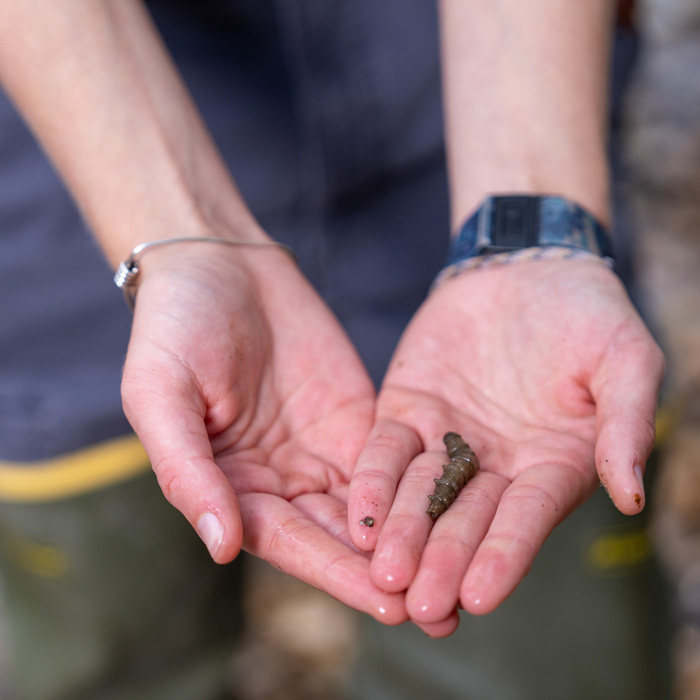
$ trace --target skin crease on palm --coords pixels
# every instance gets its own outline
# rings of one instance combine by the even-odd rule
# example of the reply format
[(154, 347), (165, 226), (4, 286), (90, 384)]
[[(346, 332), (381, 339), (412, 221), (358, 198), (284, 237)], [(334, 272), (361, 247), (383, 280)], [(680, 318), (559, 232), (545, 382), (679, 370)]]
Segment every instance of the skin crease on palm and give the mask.
[[(642, 509), (645, 497), (634, 466), (644, 466), (653, 443), (654, 397), (663, 373), (663, 359), (614, 274), (596, 261), (537, 262), (473, 271), (443, 283), (424, 303), (402, 338), (378, 397), (378, 423), (352, 477), (349, 507), (352, 538), (360, 549), (374, 552), (370, 573), (375, 584), (392, 591), (407, 590), (408, 615), (428, 633), (440, 637), (456, 628), (458, 604), (475, 614), (489, 612), (502, 602), (528, 571), (538, 550), (555, 525), (592, 493), (601, 479), (620, 511), (631, 515)], [(482, 469), (433, 528), (425, 511), (433, 479), (439, 475), (446, 456), (441, 444), (446, 429), (461, 433), (479, 455)], [(375, 517), (377, 524), (371, 531), (359, 524), (362, 517)], [(397, 443), (414, 446), (409, 454), (391, 448)]]

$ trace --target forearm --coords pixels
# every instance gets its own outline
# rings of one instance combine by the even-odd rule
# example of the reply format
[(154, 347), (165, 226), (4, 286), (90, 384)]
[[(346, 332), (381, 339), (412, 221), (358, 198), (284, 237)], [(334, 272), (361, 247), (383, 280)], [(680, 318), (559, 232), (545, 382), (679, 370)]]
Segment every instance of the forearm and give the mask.
[(146, 240), (195, 235), (234, 235), (257, 240), (264, 236), (247, 210), (220, 159), (144, 8), (135, 0), (54, 0), (8, 0), (0, 9), (0, 78), (62, 175), (113, 265), (125, 257), (133, 246)]
[(487, 193), (525, 192), (557, 194), (575, 200), (604, 222), (609, 222), (608, 173), (606, 154), (607, 84), (613, 3), (608, 0), (588, 0), (578, 3), (567, 0), (539, 0), (530, 3), (519, 0), (441, 0), (441, 21), (448, 159), (450, 173), (453, 225), (458, 227)]

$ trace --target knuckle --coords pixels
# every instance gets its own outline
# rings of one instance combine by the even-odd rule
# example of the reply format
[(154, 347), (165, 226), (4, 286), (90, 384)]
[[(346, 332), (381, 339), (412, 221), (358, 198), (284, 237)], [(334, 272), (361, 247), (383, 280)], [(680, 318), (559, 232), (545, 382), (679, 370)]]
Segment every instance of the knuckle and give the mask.
[(290, 544), (295, 541), (304, 539), (304, 534), (308, 532), (313, 532), (314, 525), (305, 515), (300, 514), (288, 518), (275, 527), (270, 534), (264, 558), (268, 561), (280, 563), (284, 559), (290, 548)]
[(383, 431), (373, 436), (371, 443), (373, 451), (377, 453), (377, 457), (381, 459), (382, 455), (403, 454), (406, 449), (406, 441), (404, 437), (394, 432)]
[[(464, 491), (461, 499), (465, 508), (479, 512), (495, 513), (498, 506), (498, 500), (486, 489), (472, 485)], [(461, 500), (457, 498), (457, 504)]]
[(177, 505), (178, 497), (182, 490), (181, 487), (182, 479), (179, 470), (174, 467), (165, 466), (161, 463), (159, 466), (154, 465), (154, 468), (159, 486), (165, 497), (172, 505)]
[(505, 497), (509, 501), (517, 502), (528, 505), (533, 504), (539, 507), (543, 506), (551, 512), (561, 512), (562, 506), (547, 489), (535, 484), (521, 484)]

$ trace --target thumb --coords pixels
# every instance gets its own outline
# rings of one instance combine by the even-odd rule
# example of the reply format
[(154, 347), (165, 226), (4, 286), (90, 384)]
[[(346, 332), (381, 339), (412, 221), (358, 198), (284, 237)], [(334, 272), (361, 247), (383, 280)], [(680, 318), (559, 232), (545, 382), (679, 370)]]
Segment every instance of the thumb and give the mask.
[(597, 434), (595, 460), (600, 479), (618, 510), (627, 515), (636, 514), (644, 508), (645, 500), (643, 477), (647, 460), (653, 448), (655, 435), (655, 416), (660, 385), (663, 378), (665, 363), (662, 352), (644, 328), (643, 336), (632, 340), (616, 340), (600, 366), (592, 387), (597, 413)]
[(195, 529), (216, 562), (225, 563), (235, 558), (240, 551), (242, 539), (242, 528), (237, 499), (229, 482), (214, 460), (211, 445), (202, 413), (198, 410), (193, 387), (175, 385), (171, 382), (158, 387), (158, 380), (152, 377), (143, 382), (136, 381), (136, 375), (125, 372), (122, 388), (123, 401), (126, 414), (147, 452), (162, 491), (169, 502), (181, 512)]

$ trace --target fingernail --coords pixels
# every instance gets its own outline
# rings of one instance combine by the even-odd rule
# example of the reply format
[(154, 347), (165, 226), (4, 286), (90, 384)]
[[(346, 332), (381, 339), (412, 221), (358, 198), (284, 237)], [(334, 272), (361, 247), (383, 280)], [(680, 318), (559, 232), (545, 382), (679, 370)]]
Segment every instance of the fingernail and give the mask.
[(197, 532), (209, 551), (210, 555), (214, 558), (223, 540), (224, 530), (219, 518), (212, 513), (207, 512), (200, 516), (197, 522)]
[(638, 506), (639, 505), (644, 497), (644, 490), (643, 469), (641, 465), (635, 465), (634, 470), (635, 476), (639, 485), (640, 490), (639, 499), (636, 498)]

